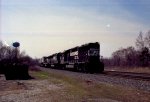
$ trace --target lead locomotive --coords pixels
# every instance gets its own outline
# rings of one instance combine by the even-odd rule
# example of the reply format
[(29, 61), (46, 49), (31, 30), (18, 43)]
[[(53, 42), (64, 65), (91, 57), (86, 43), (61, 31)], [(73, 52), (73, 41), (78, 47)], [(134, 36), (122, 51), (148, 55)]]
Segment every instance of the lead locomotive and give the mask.
[(104, 65), (100, 60), (100, 46), (98, 42), (94, 43), (90, 43), (80, 46), (75, 47), (67, 50), (61, 53), (57, 53), (49, 56), (48, 57), (44, 57), (43, 56), (41, 65), (47, 67), (55, 68), (68, 69), (73, 69), (77, 71), (87, 72), (92, 73), (96, 73), (103, 72), (104, 70)]

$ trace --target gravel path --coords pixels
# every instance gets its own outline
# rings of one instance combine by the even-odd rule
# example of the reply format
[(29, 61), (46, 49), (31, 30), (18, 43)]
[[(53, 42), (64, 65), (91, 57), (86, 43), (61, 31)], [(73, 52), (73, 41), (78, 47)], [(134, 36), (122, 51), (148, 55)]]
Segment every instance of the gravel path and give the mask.
[(59, 91), (64, 88), (63, 85), (59, 85), (58, 83), (58, 85), (50, 83), (48, 80), (5, 80), (4, 76), (1, 76), (0, 79), (0, 102), (53, 102), (53, 97), (52, 97), (48, 94), (52, 91)]
[[(5, 79), (4, 75), (0, 75), (0, 102), (120, 102), (115, 100), (103, 98), (95, 98), (83, 99), (83, 101), (79, 101), (78, 99), (74, 99), (74, 96), (71, 96), (70, 94), (69, 98), (67, 94), (65, 97), (66, 91), (64, 90), (65, 86), (64, 84), (54, 84), (45, 79), (46, 80), (5, 80)], [(62, 95), (66, 100), (63, 100), (59, 99)], [(52, 94), (55, 93), (57, 94)], [(73, 99), (75, 100), (72, 100)]]
[(70, 76), (73, 77), (81, 79), (92, 82), (97, 83), (108, 83), (117, 85), (121, 85), (127, 87), (136, 88), (134, 89), (142, 90), (150, 92), (150, 81), (146, 81), (138, 80), (130, 79), (118, 77), (107, 76), (102, 74), (89, 74), (77, 72), (68, 71), (62, 70), (50, 69), (39, 67), (37, 67), (44, 71), (55, 73), (58, 73), (63, 74), (70, 77)]

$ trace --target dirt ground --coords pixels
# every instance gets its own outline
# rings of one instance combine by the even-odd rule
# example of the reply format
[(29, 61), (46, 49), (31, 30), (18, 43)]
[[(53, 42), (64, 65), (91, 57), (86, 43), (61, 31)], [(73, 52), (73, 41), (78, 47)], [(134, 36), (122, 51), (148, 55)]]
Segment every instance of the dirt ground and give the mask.
[[(87, 102), (87, 101), (92, 102), (99, 102), (101, 99), (101, 102), (119, 102), (114, 100), (108, 99), (100, 98), (82, 99), (84, 100), (77, 99), (73, 96), (69, 96), (66, 94), (67, 90), (65, 90), (65, 85), (56, 83), (55, 84), (48, 81), (50, 80), (34, 80), (36, 79), (30, 80), (12, 80), (6, 81), (4, 76), (2, 74), (0, 77), (0, 101), (3, 102), (61, 102), (65, 102), (69, 100), (69, 101), (74, 102)], [(63, 97), (61, 101), (61, 96)], [(84, 101), (85, 99), (86, 101)]]
[(52, 92), (53, 91), (58, 91), (62, 89), (63, 89), (64, 86), (63, 85), (55, 84), (50, 83), (48, 80), (34, 80), (36, 79), (30, 80), (14, 80), (16, 81), (12, 80), (6, 81), (4, 77), (4, 76), (1, 75), (0, 78), (0, 98), (1, 102), (50, 102), (51, 100), (52, 99), (48, 97), (50, 96), (47, 96), (50, 91)]

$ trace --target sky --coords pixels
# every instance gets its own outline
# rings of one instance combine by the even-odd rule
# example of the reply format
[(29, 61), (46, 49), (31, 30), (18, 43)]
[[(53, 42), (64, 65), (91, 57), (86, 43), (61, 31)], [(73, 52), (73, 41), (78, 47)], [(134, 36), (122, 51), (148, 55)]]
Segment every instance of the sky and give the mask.
[(150, 0), (0, 0), (0, 39), (8, 45), (10, 45), (14, 42), (20, 42), (20, 50), (25, 52), (29, 55), (34, 58), (36, 57), (39, 58), (44, 56), (48, 56), (55, 53), (62, 52), (67, 49), (87, 43), (92, 42), (99, 42), (101, 46), (101, 55), (105, 57), (110, 57), (112, 53), (122, 47), (133, 46), (135, 45), (135, 41), (140, 31), (147, 32), (150, 28)]

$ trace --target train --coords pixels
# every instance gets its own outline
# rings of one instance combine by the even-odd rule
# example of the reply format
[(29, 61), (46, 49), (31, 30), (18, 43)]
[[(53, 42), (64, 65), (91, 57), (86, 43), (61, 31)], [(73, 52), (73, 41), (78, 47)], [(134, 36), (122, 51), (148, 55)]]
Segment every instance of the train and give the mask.
[(63, 52), (56, 53), (49, 56), (45, 56), (41, 59), (41, 63), (40, 65), (44, 67), (52, 68), (63, 69), (71, 69), (75, 71), (85, 72), (90, 73), (100, 73), (104, 71), (104, 64), (100, 58), (100, 44), (97, 42), (93, 42), (95, 43), (89, 43), (79, 46), (66, 50)]

